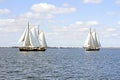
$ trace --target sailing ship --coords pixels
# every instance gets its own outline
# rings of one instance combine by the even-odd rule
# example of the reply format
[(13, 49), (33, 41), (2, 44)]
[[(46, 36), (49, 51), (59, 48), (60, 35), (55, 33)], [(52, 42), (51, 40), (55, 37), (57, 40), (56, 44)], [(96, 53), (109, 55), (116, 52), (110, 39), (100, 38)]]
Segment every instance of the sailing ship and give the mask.
[(39, 27), (38, 25), (38, 29), (35, 27), (30, 28), (29, 26), (29, 22), (28, 25), (25, 29), (21, 37), (18, 42), (19, 44), (19, 42), (23, 42), (23, 46), (18, 49), (21, 51), (45, 51), (47, 46), (44, 33), (43, 31), (39, 31)]
[(98, 40), (98, 35), (97, 35), (95, 30), (93, 31), (91, 31), (91, 28), (90, 30), (84, 44), (84, 49), (87, 51), (99, 51), (101, 46), (99, 39)]

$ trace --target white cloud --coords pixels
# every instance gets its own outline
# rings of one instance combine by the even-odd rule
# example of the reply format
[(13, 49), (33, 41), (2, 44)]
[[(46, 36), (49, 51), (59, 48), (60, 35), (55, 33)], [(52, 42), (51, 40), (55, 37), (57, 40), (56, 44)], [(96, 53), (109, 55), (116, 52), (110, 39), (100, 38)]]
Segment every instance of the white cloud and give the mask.
[[(89, 28), (90, 26), (88, 25), (94, 25), (98, 24), (96, 25), (100, 24), (96, 21), (91, 21), (85, 22), (81, 21), (78, 21), (74, 22), (74, 23), (62, 26), (56, 26), (50, 27), (50, 32), (49, 30), (46, 34), (48, 41), (56, 41), (56, 45), (57, 43), (59, 46), (59, 42), (65, 42), (66, 45), (69, 45), (70, 43), (74, 44), (77, 43), (80, 45), (70, 45), (73, 46), (82, 46), (86, 37), (88, 33)], [(75, 39), (75, 43), (74, 41)]]
[(116, 29), (114, 28), (107, 28), (106, 31), (111, 32), (116, 31)]
[(62, 13), (60, 14), (65, 13), (69, 13), (77, 11), (76, 10), (76, 8), (70, 7), (72, 8), (64, 7), (57, 7), (54, 5), (46, 3), (40, 3), (38, 4), (34, 4), (31, 8), (32, 11), (37, 12), (41, 12), (45, 13), (43, 12), (49, 13), (58, 14)]
[(84, 0), (84, 3), (91, 3), (98, 4), (102, 2), (102, 0)]
[(120, 35), (116, 33), (113, 33), (112, 36), (116, 36), (115, 37)]
[(75, 24), (78, 25), (82, 25), (84, 23), (81, 21), (76, 21)]
[(0, 14), (9, 14), (10, 12), (10, 10), (5, 8), (4, 9), (0, 9)]
[(116, 4), (120, 4), (120, 0), (116, 0), (115, 2)]
[(31, 11), (25, 13), (20, 15), (21, 18), (34, 19), (51, 19), (55, 17), (55, 13), (56, 14), (70, 13), (76, 11), (76, 8), (70, 7), (68, 7), (67, 3), (65, 7), (65, 5), (62, 7), (57, 7), (54, 5), (46, 3), (38, 3), (40, 4), (35, 4), (31, 7)]
[(8, 25), (15, 22), (15, 19), (0, 19), (0, 26)]
[(111, 16), (116, 16), (120, 17), (120, 13), (119, 12), (115, 12), (111, 11), (112, 12), (106, 12), (106, 15)]
[(104, 36), (102, 36), (104, 40), (104, 38), (105, 38), (118, 37), (119, 35), (119, 30), (118, 32), (117, 28), (112, 27), (108, 27), (101, 31), (102, 34), (100, 34)]
[(98, 25), (98, 22), (96, 21), (89, 21), (85, 23), (89, 26), (94, 26)]
[(3, 2), (5, 0), (0, 0), (0, 2)]
[(0, 33), (6, 33), (6, 34), (10, 32), (15, 32), (19, 31), (19, 29), (16, 23), (16, 20), (14, 19), (0, 19)]
[(44, 14), (38, 13), (29, 12), (25, 13), (19, 16), (22, 18), (26, 18), (30, 19), (28, 18), (35, 19), (41, 19), (39, 18), (44, 19), (50, 19), (54, 17), (54, 15), (50, 14)]
[(120, 25), (120, 21), (118, 21), (118, 25)]
[[(73, 24), (70, 24), (65, 26), (61, 26), (60, 28), (59, 26), (53, 26), (53, 27), (51, 27), (51, 29), (52, 31), (49, 33), (49, 35), (53, 35), (54, 33), (60, 36), (63, 36), (64, 35), (65, 38), (68, 38), (68, 36), (70, 36), (69, 38), (71, 38), (72, 39), (72, 37), (71, 36), (74, 36), (73, 38), (75, 38), (76, 37), (77, 39), (78, 35), (85, 35), (83, 34), (85, 32), (88, 31), (88, 28), (91, 26), (88, 26), (88, 24), (92, 25), (91, 24), (94, 25), (95, 24), (96, 25), (96, 23), (99, 24), (97, 22), (95, 23), (94, 22), (96, 22), (94, 21), (94, 22), (93, 21), (89, 21), (90, 23), (87, 23), (87, 22), (77, 21), (74, 23)], [(50, 34), (51, 33), (51, 34)], [(53, 33), (53, 34), (52, 34)]]
[[(28, 12), (19, 16), (29, 18), (34, 17), (36, 16), (31, 12)], [(39, 17), (41, 15), (37, 15), (36, 17)]]
[(107, 12), (106, 14), (109, 16), (113, 16), (117, 14), (114, 12)]

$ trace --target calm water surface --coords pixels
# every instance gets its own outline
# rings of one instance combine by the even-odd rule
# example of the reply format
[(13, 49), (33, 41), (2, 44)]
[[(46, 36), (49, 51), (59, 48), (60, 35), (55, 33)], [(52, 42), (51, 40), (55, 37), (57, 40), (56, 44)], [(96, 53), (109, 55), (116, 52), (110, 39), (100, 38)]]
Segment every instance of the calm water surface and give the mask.
[(47, 51), (43, 52), (21, 52), (17, 49), (19, 48), (0, 48), (0, 80), (120, 80), (120, 49), (101, 49), (100, 51), (92, 52), (86, 52), (82, 49), (78, 48), (68, 49), (47, 49)]

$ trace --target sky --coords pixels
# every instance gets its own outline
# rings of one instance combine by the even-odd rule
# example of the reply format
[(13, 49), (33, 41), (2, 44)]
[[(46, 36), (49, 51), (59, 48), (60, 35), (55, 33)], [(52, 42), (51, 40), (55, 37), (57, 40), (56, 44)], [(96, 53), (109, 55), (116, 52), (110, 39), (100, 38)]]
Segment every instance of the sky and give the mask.
[(99, 37), (100, 42), (102, 47), (120, 47), (120, 0), (0, 0), (0, 46), (3, 47), (16, 46), (20, 46), (23, 44), (21, 43), (19, 44), (17, 43), (28, 23), (29, 21), (30, 27), (37, 26), (39, 25), (40, 31), (44, 31), (47, 43), (48, 46), (53, 47), (83, 47), (86, 38), (89, 31), (89, 28), (96, 31)]

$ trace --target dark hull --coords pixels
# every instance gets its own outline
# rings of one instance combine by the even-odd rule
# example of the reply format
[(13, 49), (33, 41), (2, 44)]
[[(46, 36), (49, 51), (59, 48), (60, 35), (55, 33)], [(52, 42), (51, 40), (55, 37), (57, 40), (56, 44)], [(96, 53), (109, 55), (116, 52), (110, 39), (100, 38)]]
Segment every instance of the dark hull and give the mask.
[(99, 51), (100, 49), (101, 48), (94, 49), (83, 47), (85, 50), (86, 51)]
[(99, 51), (101, 49), (84, 49), (87, 51)]
[(37, 47), (38, 48), (26, 47), (22, 47), (18, 49), (21, 51), (45, 51), (46, 49), (45, 48), (41, 48)]

